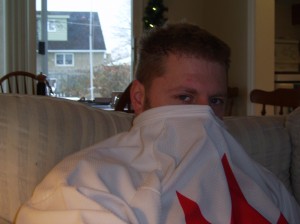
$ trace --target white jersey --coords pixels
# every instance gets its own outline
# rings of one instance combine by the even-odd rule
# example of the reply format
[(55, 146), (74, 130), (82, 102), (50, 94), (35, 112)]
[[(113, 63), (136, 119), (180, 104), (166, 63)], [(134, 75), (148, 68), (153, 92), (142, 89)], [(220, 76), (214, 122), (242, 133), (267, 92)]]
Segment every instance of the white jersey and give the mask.
[(223, 127), (223, 123), (215, 117), (209, 106), (186, 105), (182, 106), (165, 106), (147, 110), (134, 119), (133, 127), (129, 131), (115, 136), (69, 157), (56, 166), (36, 189), (32, 198), (21, 209), (17, 217), (17, 224), (27, 223), (34, 224), (82, 223), (97, 224), (122, 224), (127, 223), (138, 224), (149, 224), (168, 223), (172, 224), (211, 223), (229, 224), (254, 223), (300, 223), (300, 209), (295, 200), (278, 180), (268, 171), (249, 158), (247, 154)]

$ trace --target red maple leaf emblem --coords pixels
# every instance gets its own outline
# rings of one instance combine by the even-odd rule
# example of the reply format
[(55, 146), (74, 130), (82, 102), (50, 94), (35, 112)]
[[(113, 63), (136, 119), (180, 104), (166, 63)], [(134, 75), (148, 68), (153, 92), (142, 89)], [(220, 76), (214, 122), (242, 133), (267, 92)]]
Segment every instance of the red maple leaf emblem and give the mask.
[[(250, 205), (243, 194), (239, 185), (230, 166), (226, 154), (222, 158), (222, 163), (225, 173), (227, 179), (228, 185), (230, 192), (232, 208), (231, 217), (231, 224), (251, 224), (255, 223), (264, 224), (269, 224), (270, 222), (261, 214)], [(177, 191), (177, 196), (185, 215), (185, 219), (187, 224), (209, 224), (210, 222), (204, 217), (198, 204), (194, 201), (185, 196), (178, 192)], [(286, 224), (288, 223), (284, 216), (281, 213), (279, 219), (277, 220), (277, 224)]]

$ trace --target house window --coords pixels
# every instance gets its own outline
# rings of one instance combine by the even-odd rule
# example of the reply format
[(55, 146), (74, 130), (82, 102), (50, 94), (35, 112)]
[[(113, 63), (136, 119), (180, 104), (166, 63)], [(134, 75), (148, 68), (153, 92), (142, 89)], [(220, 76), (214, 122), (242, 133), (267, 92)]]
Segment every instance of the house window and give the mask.
[(57, 31), (56, 26), (56, 21), (54, 20), (48, 20), (48, 32), (56, 32)]
[[(37, 71), (42, 71), (47, 75), (48, 79), (56, 79), (55, 96), (76, 99), (83, 98), (93, 100), (96, 98), (111, 98), (113, 92), (120, 92), (124, 91), (132, 80), (133, 60), (133, 46), (132, 13), (134, 8), (138, 10), (142, 5), (142, 1), (124, 0), (110, 1), (88, 0), (65, 0), (61, 1), (51, 0), (36, 0), (36, 6), (38, 41), (45, 42), (46, 49), (45, 54), (37, 54)], [(140, 4), (133, 8), (133, 3)], [(136, 21), (142, 21), (141, 18)]]
[(55, 55), (55, 65), (58, 66), (74, 66), (74, 54), (68, 53), (58, 53), (56, 54)]

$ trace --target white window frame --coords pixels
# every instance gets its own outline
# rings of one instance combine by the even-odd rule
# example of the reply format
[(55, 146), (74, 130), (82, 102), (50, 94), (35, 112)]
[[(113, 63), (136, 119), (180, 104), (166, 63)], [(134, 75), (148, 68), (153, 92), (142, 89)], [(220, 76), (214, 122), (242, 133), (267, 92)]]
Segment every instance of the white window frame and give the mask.
[(49, 32), (56, 32), (57, 31), (56, 24), (56, 20), (54, 19), (48, 19), (47, 26), (48, 33)]
[[(62, 66), (60, 67), (67, 66), (74, 66), (74, 53), (55, 53), (55, 66)], [(67, 64), (66, 61), (66, 55), (71, 55), (72, 57), (72, 62), (71, 64)], [(58, 64), (57, 61), (57, 57), (60, 55), (64, 56), (63, 57), (63, 64)]]

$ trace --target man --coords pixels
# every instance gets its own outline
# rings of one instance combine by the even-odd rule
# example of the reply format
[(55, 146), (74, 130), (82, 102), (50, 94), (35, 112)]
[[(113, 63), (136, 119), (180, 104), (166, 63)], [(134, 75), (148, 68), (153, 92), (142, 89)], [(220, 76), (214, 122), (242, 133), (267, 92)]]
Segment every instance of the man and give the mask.
[[(140, 58), (136, 72), (137, 81), (133, 83), (131, 98), (136, 115), (147, 109), (164, 105), (192, 104), (207, 105), (211, 106), (217, 116), (221, 118), (224, 112), (224, 107), (227, 91), (227, 73), (229, 66), (230, 49), (226, 44), (202, 30), (195, 27), (183, 25), (178, 25), (167, 29), (163, 29), (158, 32), (150, 38), (145, 38), (141, 40)], [(149, 102), (151, 97), (154, 102)]]
[(227, 45), (217, 38), (196, 26), (188, 24), (174, 24), (150, 32), (141, 42), (138, 65), (136, 71), (136, 79), (131, 86), (131, 101), (136, 114), (131, 131), (120, 134), (69, 157), (55, 167), (37, 188), (31, 200), (22, 207), (17, 217), (17, 223), (91, 223), (105, 223), (109, 224), (128, 223), (170, 223), (174, 224), (195, 223), (300, 223), (300, 209), (294, 199), (277, 179), (269, 172), (251, 160), (222, 126), (220, 119), (223, 115), (226, 93), (230, 51)]

